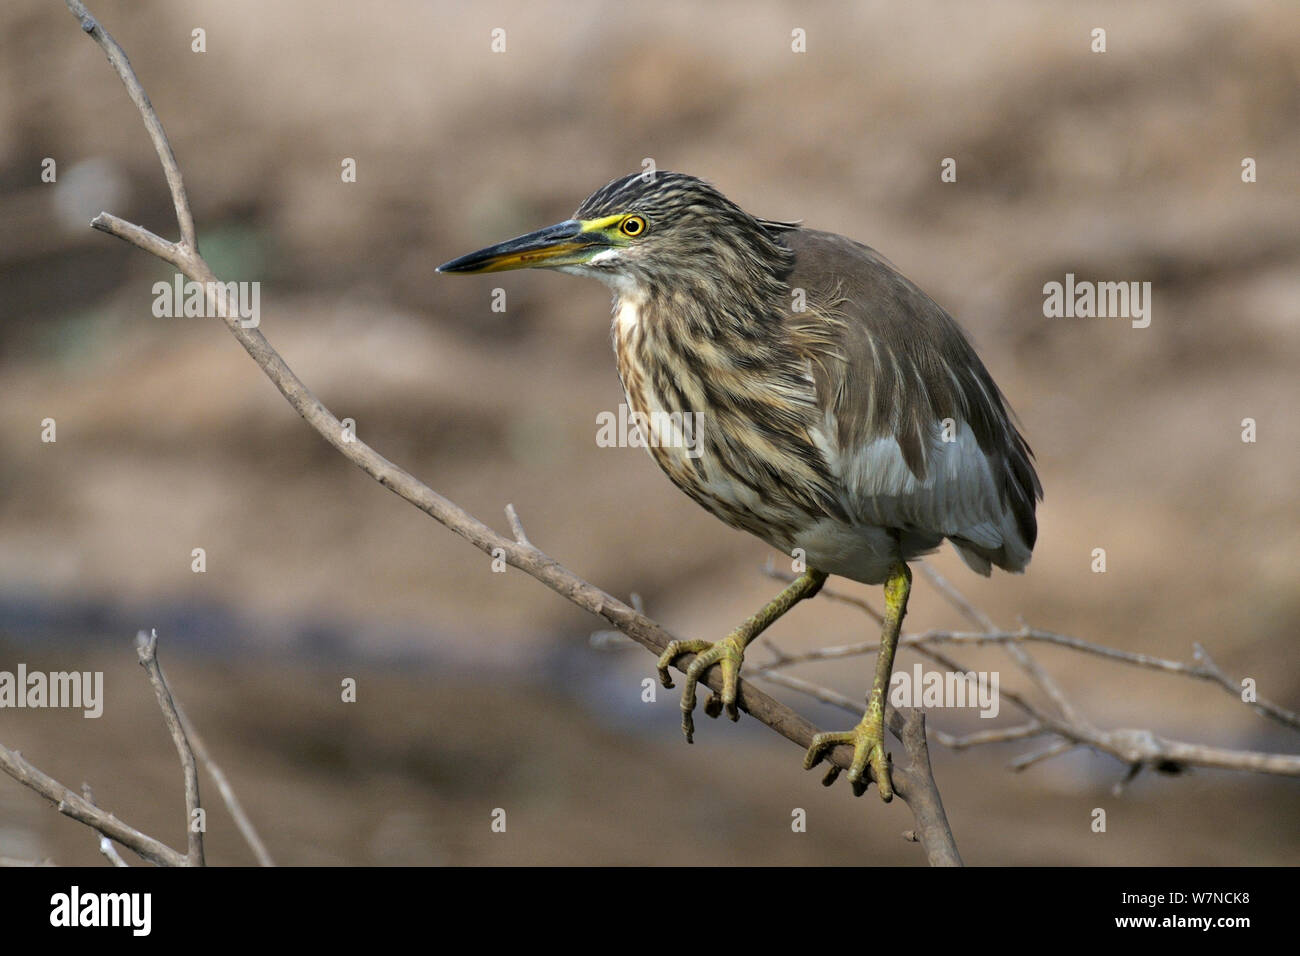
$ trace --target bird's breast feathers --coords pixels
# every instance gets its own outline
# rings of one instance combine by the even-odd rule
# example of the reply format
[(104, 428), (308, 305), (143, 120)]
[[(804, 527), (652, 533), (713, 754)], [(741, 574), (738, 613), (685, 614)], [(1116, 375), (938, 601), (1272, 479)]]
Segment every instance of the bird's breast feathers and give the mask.
[[(836, 419), (836, 404), (822, 381), (837, 357), (809, 355), (792, 364), (738, 368), (724, 343), (709, 340), (673, 341), (644, 312), (644, 300), (622, 295), (614, 307), (613, 336), (629, 407), (648, 425), (647, 450), (674, 483), (725, 523), (748, 531), (788, 553), (801, 547), (810, 567), (876, 584), (896, 557), (911, 558), (935, 549), (948, 536), (971, 568), (987, 575), (992, 562), (1010, 570), (1023, 570), (1033, 549), (1006, 494), (1010, 479), (1007, 456), (981, 446), (975, 431), (957, 410), (944, 420), (914, 414), (908, 426), (867, 431)], [(876, 409), (887, 416), (893, 398), (867, 386), (860, 392), (881, 402)], [(684, 416), (693, 417), (694, 432), (686, 437), (674, 423)], [(870, 364), (847, 371), (869, 376)], [(853, 409), (855, 426), (861, 423), (861, 409)]]

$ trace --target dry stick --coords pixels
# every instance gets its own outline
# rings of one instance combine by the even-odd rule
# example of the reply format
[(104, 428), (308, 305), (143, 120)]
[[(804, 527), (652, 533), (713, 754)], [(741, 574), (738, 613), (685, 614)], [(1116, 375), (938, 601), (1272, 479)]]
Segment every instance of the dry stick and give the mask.
[(824, 703), (837, 707), (854, 716), (859, 716), (864, 708), (862, 704), (836, 691), (780, 671), (770, 671), (765, 668), (758, 668), (750, 672), (754, 677), (796, 690)]
[[(905, 634), (900, 638), (899, 647), (914, 647), (928, 643), (976, 646), (1014, 642), (1036, 642), (1059, 646), (1126, 664), (1206, 681), (1214, 684), (1258, 713), (1293, 729), (1300, 729), (1300, 715), (1263, 698), (1252, 701), (1242, 700), (1239, 683), (1217, 666), (1199, 643), (1193, 644), (1195, 659), (1201, 663), (1191, 663), (1108, 647), (1076, 637), (1025, 626), (1016, 631), (999, 630), (994, 632), (936, 629)], [(781, 669), (805, 663), (874, 654), (879, 648), (879, 641), (866, 641), (821, 647), (805, 652), (787, 653), (768, 641), (766, 645), (778, 658), (764, 666), (766, 671)], [(862, 607), (864, 602), (844, 601)]]
[[(931, 643), (978, 646), (1008, 642), (1038, 642), (1055, 645), (1136, 666), (1217, 682), (1217, 676), (1203, 664), (1195, 664), (1112, 648), (1074, 637), (1034, 628), (1025, 627), (1016, 631), (999, 630), (994, 632), (935, 629), (904, 634), (900, 639), (900, 647)], [(842, 645), (829, 645), (804, 652), (780, 654), (780, 661), (769, 666), (782, 668), (809, 662), (868, 655), (878, 650), (879, 642), (863, 641)]]
[(178, 708), (178, 712), (187, 737), (198, 760), (202, 762), (215, 783), (237, 827), (254, 854), (260, 866), (271, 867), (276, 866), (265, 845), (234, 791), (223, 770), (211, 756), (202, 738), (194, 728), (184, 711)]
[[(1088, 723), (1075, 723), (1044, 710), (1012, 691), (1001, 687), (1000, 696), (1040, 724), (1043, 729), (1075, 744), (1087, 746), (1098, 752), (1110, 754), (1128, 766), (1191, 765), (1230, 770), (1264, 773), (1285, 776), (1300, 776), (1300, 756), (1227, 749), (1167, 739), (1143, 729), (1121, 728), (1104, 732)], [(927, 646), (921, 645), (913, 649), (949, 670), (965, 671), (958, 662)]]
[[(58, 811), (89, 826), (101, 834), (100, 851), (116, 866), (127, 866), (109, 840), (115, 840), (150, 862), (167, 866), (202, 865), (201, 834), (198, 834), (197, 855), (192, 835), (189, 855), (182, 855), (165, 844), (125, 824), (96, 806), (89, 785), (84, 783), (81, 796), (27, 762), (19, 752), (0, 745), (0, 768), (16, 780), (54, 803)], [(156, 639), (150, 640), (141, 632), (137, 639), (137, 649), (141, 664), (145, 666), (184, 766), (188, 753), (189, 763), (185, 770), (187, 802), (187, 831), (192, 831), (193, 809), (198, 807), (197, 775), (170, 695), (156, 660)], [(172, 706), (169, 718), (169, 702)]]
[(1260, 698), (1252, 702), (1247, 702), (1242, 698), (1240, 681), (1234, 682), (1213, 660), (1205, 649), (1198, 643), (1194, 643), (1194, 657), (1201, 662), (1206, 673), (1195, 675), (1215, 682), (1233, 697), (1248, 704), (1258, 712), (1293, 728), (1300, 728), (1300, 714), (1286, 709)]
[(521, 521), (513, 505), (509, 503), (505, 507), (505, 511), (507, 518), (516, 542), (521, 545), (527, 546), (531, 545)]
[(1011, 761), (1010, 768), (1017, 771), (1024, 770), (1036, 763), (1073, 750), (1078, 745), (1065, 740), (1059, 740), (1048, 745), (1043, 749), (1037, 752), (1021, 755)]
[(1034, 722), (1029, 724), (973, 733), (959, 737), (937, 731), (933, 734), (940, 742), (951, 749), (958, 750), (993, 743), (1024, 739), (1042, 735), (1048, 732), (1039, 724)]
[[(23, 759), (19, 753), (0, 745), (0, 768), (20, 782), (55, 803), (59, 811), (95, 829), (100, 835), (99, 850), (116, 866), (129, 866), (112, 845), (114, 839), (145, 859), (160, 865), (175, 866), (192, 865), (189, 857), (183, 856), (160, 842), (122, 823), (96, 806), (90, 784), (83, 784), (81, 802), (69, 798), (73, 791), (43, 773)], [(192, 746), (191, 766), (196, 753), (212, 774), (240, 830), (248, 841), (261, 865), (273, 866), (270, 857), (220, 768), (212, 759), (188, 720), (175, 704), (156, 659), (156, 637), (140, 633), (137, 638), (137, 650), (149, 676), (184, 765), (187, 753)], [(193, 810), (198, 808), (197, 778), (191, 776), (191, 767), (185, 771), (187, 800), (187, 831), (194, 827)], [(184, 731), (179, 737), (168, 716), (168, 702)], [(198, 859), (202, 861), (201, 832)], [(153, 644), (146, 656), (146, 647)]]
[(203, 828), (200, 824), (201, 810), (196, 760), (175, 703), (157, 658), (157, 631), (146, 632), (140, 631), (137, 636), (136, 644), (140, 665), (145, 668), (149, 681), (155, 692), (165, 723), (177, 750), (183, 770), (186, 808), (186, 828), (188, 839), (187, 866), (204, 866)]
[(0, 746), (0, 768), (20, 783), (54, 803), (60, 813), (73, 818), (132, 850), (144, 859), (162, 866), (187, 866), (187, 857), (155, 839), (127, 825), (111, 814), (102, 810), (28, 762), (19, 752)]
[[(891, 729), (900, 736), (911, 761), (909, 770), (924, 777), (925, 785), (921, 792), (925, 795), (933, 795), (933, 799), (920, 799), (912, 801), (910, 805), (922, 835), (928, 831), (951, 832), (942, 803), (938, 798), (939, 791), (932, 771), (925, 728), (926, 720), (924, 712), (917, 709), (908, 709), (902, 713), (893, 708), (889, 718)], [(945, 865), (958, 866), (963, 865), (954, 843), (951, 847), (951, 857), (943, 861)], [(904, 838), (917, 841), (916, 831), (909, 831)], [(902, 725), (901, 732), (894, 726), (901, 721)]]
[[(884, 616), (866, 601), (858, 597), (841, 592), (833, 588), (824, 586), (818, 593), (818, 597), (858, 608), (874, 620), (877, 625), (884, 625)], [(793, 583), (799, 576), (792, 573), (782, 571), (776, 567), (774, 561), (769, 558), (764, 567), (764, 571), (768, 576), (786, 583)], [(879, 643), (879, 638), (870, 645), (878, 649)]]
[[(1076, 711), (1049, 675), (1016, 644), (1003, 642), (1002, 646), (1009, 651), (1021, 651), (1020, 655), (1013, 654), (1024, 670), (1057, 705), (1061, 715), (1060, 719), (1031, 706), (1017, 695), (1003, 690), (1002, 695), (1064, 739), (1111, 754), (1130, 766), (1183, 765), (1191, 764), (1216, 768), (1300, 777), (1300, 756), (1233, 750), (1166, 739), (1147, 730), (1126, 728), (1103, 732)], [(994, 634), (999, 631), (988, 616), (974, 607), (955, 587), (926, 563), (921, 567), (929, 578), (957, 608), (987, 633)], [(928, 648), (917, 647), (919, 651), (953, 669), (962, 669), (956, 662)], [(1054, 756), (1069, 748), (1043, 753), (1043, 757)]]
[[(1005, 731), (990, 731), (957, 737), (935, 730), (938, 741), (955, 749), (1054, 733), (1066, 743), (1012, 762), (1011, 767), (1017, 770), (1082, 745), (1113, 756), (1132, 767), (1166, 764), (1187, 765), (1300, 777), (1300, 756), (1224, 749), (1166, 739), (1145, 730), (1124, 728), (1105, 732), (1080, 718), (1067, 701), (1058, 719), (1015, 693), (1002, 688), (1001, 695), (1033, 719), (1030, 724)], [(899, 646), (907, 646), (951, 671), (967, 670), (957, 662), (933, 649), (931, 643), (1014, 645), (1022, 641), (1036, 640), (1144, 667), (1210, 681), (1240, 700), (1238, 685), (1215, 664), (1200, 644), (1193, 644), (1196, 665), (1117, 650), (1064, 635), (1022, 627), (1018, 632), (1000, 631), (986, 614), (974, 606), (958, 589), (923, 561), (922, 570), (957, 610), (982, 629), (977, 632), (930, 631), (903, 636)], [(856, 642), (792, 655), (769, 643), (775, 658), (751, 674), (782, 685), (853, 713), (861, 708), (833, 690), (780, 672), (794, 664), (875, 653), (879, 646), (873, 642)], [(1261, 714), (1290, 727), (1300, 724), (1296, 714), (1266, 700), (1245, 702)], [(1024, 671), (1042, 688), (1041, 669), (1030, 659)], [(874, 617), (876, 612), (863, 602), (844, 595), (832, 595), (843, 601), (858, 606)], [(1045, 688), (1053, 699), (1065, 700), (1059, 689)], [(766, 572), (779, 579), (786, 575), (770, 567)]]
[[(315, 397), (256, 328), (245, 328), (237, 317), (228, 315), (217, 298), (215, 275), (199, 255), (181, 174), (159, 119), (123, 51), (78, 0), (64, 0), (84, 29), (102, 48), (139, 109), (165, 172), (182, 232), (182, 242), (173, 244), (141, 227), (104, 212), (92, 220), (92, 226), (131, 243), (175, 266), (190, 279), (203, 283), (211, 314), (221, 315), (234, 336), (295, 409), (330, 444), (377, 481), (489, 555), (498, 547), (507, 561), (581, 607), (600, 616), (658, 656), (673, 638), (663, 627), (577, 576), (534, 546), (502, 536), (345, 431), (338, 419)], [(919, 838), (931, 865), (961, 865), (932, 775), (915, 765), (893, 770), (894, 790), (916, 816)], [(819, 729), (794, 711), (742, 680), (737, 701), (741, 708), (783, 736), (806, 749)], [(851, 766), (852, 748), (841, 744), (828, 754), (829, 761), (845, 770)], [(716, 692), (721, 691), (721, 675), (715, 667), (706, 674), (706, 684)], [(683, 655), (674, 666), (684, 672), (696, 655)], [(890, 720), (891, 729), (902, 739), (903, 717)]]
[[(1104, 732), (1090, 726), (1073, 724), (1047, 713), (1017, 693), (1001, 687), (999, 695), (1033, 719), (1033, 723), (1000, 731), (992, 730), (959, 737), (936, 730), (931, 732), (941, 744), (957, 749), (1049, 734), (1054, 734), (1075, 745), (1082, 745), (1114, 757), (1132, 767), (1166, 764), (1186, 765), (1287, 776), (1300, 776), (1300, 756), (1232, 750), (1170, 740), (1141, 729), (1120, 729)], [(855, 715), (861, 712), (861, 705), (841, 693), (776, 669), (785, 666), (790, 657), (778, 656), (777, 660), (752, 671), (751, 675), (789, 688)], [(950, 671), (966, 671), (960, 663), (923, 644), (915, 644), (912, 649)], [(1054, 756), (1073, 748), (1068, 746), (1041, 756)], [(1017, 761), (1012, 761), (1011, 769), (1024, 769)]]
[[(1074, 708), (1056, 682), (1023, 647), (1017, 644), (1002, 643), (1002, 647), (1053, 702), (1064, 719), (1069, 723), (1095, 730), (1082, 714)], [(989, 617), (971, 603), (935, 569), (926, 562), (921, 562), (921, 569), (933, 585), (962, 613), (986, 633), (996, 633), (998, 629)]]
[[(116, 867), (127, 868), (129, 865), (120, 855), (109, 838), (101, 833), (99, 837), (99, 851)], [(95, 805), (92, 788), (89, 783), (82, 783), (82, 795), (89, 804)]]
[(195, 227), (187, 196), (179, 168), (163, 130), (161, 122), (142, 85), (138, 82), (124, 50), (102, 28), (80, 0), (64, 0), (70, 10), (77, 17), (84, 32), (91, 35), (105, 53), (114, 69), (123, 80), (129, 95), (141, 114), (151, 139), (159, 153), (175, 206), (182, 244), (192, 251), (198, 248)]

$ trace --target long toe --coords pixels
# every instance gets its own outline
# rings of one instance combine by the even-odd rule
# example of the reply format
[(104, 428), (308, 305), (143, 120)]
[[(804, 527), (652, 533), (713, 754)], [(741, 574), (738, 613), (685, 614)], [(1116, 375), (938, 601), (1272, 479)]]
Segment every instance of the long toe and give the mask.
[(688, 653), (698, 653), (707, 649), (712, 646), (710, 642), (699, 640), (673, 640), (657, 660), (657, 667), (659, 679), (663, 687), (670, 689), (675, 686), (670, 673), (669, 669), (678, 658)]
[[(893, 797), (889, 755), (884, 746), (882, 728), (878, 722), (866, 718), (854, 730), (845, 732), (823, 733), (815, 736), (805, 756), (803, 765), (806, 770), (815, 766), (823, 760), (836, 745), (844, 744), (852, 746), (854, 751), (848, 777), (856, 796), (865, 791), (868, 782), (866, 771), (869, 766), (883, 801), (888, 803)], [(823, 783), (828, 786), (838, 777), (838, 768), (832, 766), (828, 771)]]
[(709, 716), (716, 717), (724, 707), (730, 712), (734, 712), (738, 681), (738, 674), (743, 658), (742, 646), (730, 635), (717, 643), (698, 640), (672, 642), (659, 659), (660, 678), (665, 687), (673, 687), (671, 680), (667, 678), (667, 668), (681, 655), (693, 652), (696, 656), (687, 668), (681, 700), (682, 728), (688, 742), (693, 743), (694, 725), (693, 717), (698, 685), (710, 667), (717, 663), (722, 667), (723, 689), (722, 695), (712, 694), (704, 709)]

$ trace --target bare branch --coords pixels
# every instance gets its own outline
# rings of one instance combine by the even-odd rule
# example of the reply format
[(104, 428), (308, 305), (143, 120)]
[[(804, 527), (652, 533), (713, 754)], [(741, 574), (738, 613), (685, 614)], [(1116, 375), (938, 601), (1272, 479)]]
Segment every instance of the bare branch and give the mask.
[(983, 612), (977, 608), (954, 586), (929, 563), (923, 561), (919, 563), (922, 571), (930, 582), (958, 611), (975, 625), (982, 633), (992, 633), (998, 630), (990, 618)]
[[(846, 594), (833, 588), (824, 586), (818, 593), (818, 597), (857, 608), (869, 616), (879, 625), (884, 625), (884, 616), (866, 601), (853, 595)], [(798, 576), (780, 569), (776, 567), (773, 561), (769, 558), (763, 569), (765, 574), (777, 580), (787, 583), (791, 583), (796, 580)]]
[(177, 267), (183, 269), (189, 261), (189, 255), (183, 246), (165, 240), (145, 228), (121, 219), (107, 212), (101, 212), (90, 222), (93, 228), (122, 239), (152, 254)]
[[(74, 799), (72, 791), (29, 764), (19, 753), (0, 746), (0, 768), (19, 782), (53, 802), (61, 812), (99, 832), (99, 850), (115, 867), (129, 866), (112, 844), (114, 839), (147, 860), (165, 866), (202, 865), (202, 833), (198, 834), (197, 864), (158, 841), (129, 827), (97, 807), (90, 785), (83, 782), (80, 801)], [(192, 774), (194, 755), (205, 763), (241, 831), (262, 866), (274, 866), (270, 856), (221, 769), (212, 758), (186, 716), (176, 706), (156, 658), (156, 636), (140, 632), (137, 638), (137, 652), (154, 689), (186, 772), (187, 832), (194, 830), (194, 810), (198, 809), (197, 779)], [(177, 727), (168, 716), (170, 712), (178, 722)]]
[[(109, 838), (101, 833), (99, 837), (99, 850), (110, 862), (113, 866), (124, 868), (130, 866), (120, 855)], [(82, 794), (85, 800), (93, 806), (95, 803), (92, 789), (88, 783), (82, 783)]]
[[(775, 659), (766, 665), (765, 670), (771, 671), (809, 662), (831, 660), (857, 656), (868, 656), (877, 653), (879, 649), (879, 639), (840, 645), (830, 645), (805, 652), (789, 653), (782, 650), (769, 640), (764, 641), (764, 645), (774, 653)], [(905, 636), (900, 638), (899, 647), (908, 645), (908, 640)]]
[(1019, 756), (1011, 761), (1010, 768), (1017, 771), (1023, 770), (1038, 762), (1067, 752), (1074, 749), (1077, 745), (1065, 740), (1058, 740), (1040, 751)]
[[(1040, 666), (1028, 652), (1017, 644), (1004, 642), (1001, 646), (1050, 699), (1066, 721), (1092, 729), (1081, 713), (1074, 709), (1055, 680)], [(999, 629), (985, 613), (977, 608), (954, 586), (927, 562), (920, 562), (921, 569), (931, 583), (960, 612), (987, 634), (997, 633)]]
[(786, 673), (774, 671), (767, 668), (758, 668), (751, 673), (753, 677), (796, 690), (824, 703), (837, 707), (857, 717), (861, 715), (864, 705), (851, 699), (840, 693)]
[(508, 503), (505, 508), (506, 515), (516, 542), (521, 545), (531, 547), (532, 545), (527, 536), (521, 521), (513, 505)]
[(187, 866), (187, 858), (161, 842), (138, 831), (90, 803), (81, 796), (29, 763), (19, 752), (0, 746), (0, 768), (15, 780), (49, 800), (60, 812), (94, 829), (136, 853), (144, 859), (162, 866)]
[[(926, 851), (931, 866), (963, 866), (954, 841), (950, 841), (936, 844), (926, 838), (925, 834), (951, 832), (931, 766), (925, 728), (926, 719), (923, 711), (910, 708), (901, 713), (891, 708), (888, 717), (891, 728), (901, 739), (910, 759), (909, 770), (925, 782), (909, 805), (920, 830), (920, 840)], [(901, 731), (896, 725), (901, 721)], [(912, 830), (913, 839), (918, 835)]]
[[(1062, 647), (1130, 665), (1207, 681), (1216, 684), (1235, 699), (1242, 700), (1239, 681), (1235, 681), (1217, 666), (1200, 644), (1193, 644), (1195, 664), (1109, 647), (1068, 635), (1025, 626), (1016, 631), (968, 632), (936, 629), (902, 635), (898, 646), (915, 648), (928, 644), (952, 644), (966, 646), (978, 646), (1019, 642), (1038, 642)], [(870, 640), (841, 645), (832, 645), (794, 654), (779, 650), (769, 639), (763, 643), (778, 656), (764, 667), (765, 676), (770, 679), (772, 671), (810, 662), (873, 655), (879, 650), (879, 642)], [(1293, 729), (1300, 729), (1300, 716), (1263, 698), (1243, 702), (1259, 713)]]
[(1249, 703), (1242, 698), (1240, 681), (1233, 681), (1213, 660), (1205, 649), (1198, 643), (1194, 643), (1194, 658), (1201, 663), (1204, 672), (1197, 672), (1194, 676), (1203, 677), (1218, 684), (1231, 696), (1247, 704), (1261, 714), (1296, 729), (1300, 729), (1300, 715), (1261, 698)]
[(978, 746), (1030, 738), (1041, 735), (1047, 732), (1040, 724), (1034, 722), (1028, 724), (973, 733), (959, 737), (954, 736), (938, 731), (932, 731), (935, 739), (951, 749), (958, 750)]
[(130, 97), (139, 110), (162, 165), (171, 193), (181, 234), (181, 243), (196, 254), (198, 249), (194, 223), (180, 169), (157, 115), (143, 87), (136, 76), (123, 49), (116, 41), (95, 19), (80, 0), (65, 0), (67, 6), (80, 23), (82, 28), (104, 51), (110, 63), (124, 83)]
[(184, 711), (177, 708), (187, 737), (196, 757), (201, 761), (212, 778), (237, 827), (257, 859), (260, 866), (271, 867), (275, 865), (265, 845), (234, 791), (223, 770), (211, 756), (202, 738), (194, 728)]
[(188, 838), (187, 866), (204, 866), (203, 829), (198, 824), (199, 813), (201, 809), (196, 761), (173, 698), (157, 658), (157, 631), (146, 632), (140, 631), (137, 636), (136, 645), (139, 662), (145, 669), (163, 715), (164, 721), (176, 747), (183, 770), (186, 808), (186, 830)]
[[(1051, 732), (1066, 746), (1054, 746), (1025, 760), (1024, 767), (1081, 745), (1112, 756), (1128, 766), (1136, 764), (1166, 769), (1193, 766), (1300, 777), (1300, 755), (1278, 754), (1227, 749), (1168, 739), (1146, 730), (1122, 729), (1103, 731), (1084, 720), (1071, 720), (1072, 707), (1059, 714), (1047, 711), (1003, 686), (999, 691), (1001, 698), (1025, 713), (1037, 729), (1031, 733), (1028, 727), (1013, 728), (1008, 734), (1027, 737)], [(786, 656), (756, 671), (753, 675), (797, 690), (826, 703), (855, 711), (855, 704), (836, 692), (778, 671), (794, 661), (822, 659), (816, 651), (804, 655)], [(979, 625), (989, 624), (991, 632), (975, 636), (983, 641), (1005, 643), (1003, 638), (1022, 637), (1022, 632), (999, 632), (988, 617), (977, 610), (946, 580), (942, 586), (958, 608), (969, 607)], [(924, 635), (913, 635), (901, 642), (953, 673), (967, 670), (960, 663), (933, 648)], [(966, 746), (995, 742), (1005, 738), (992, 731), (972, 736), (969, 743), (942, 733), (938, 738), (942, 744)], [(1158, 668), (1207, 678), (1182, 665), (1176, 668)], [(826, 658), (844, 655), (845, 647), (829, 649)]]
[[(588, 640), (589, 644), (593, 649), (602, 650), (617, 650), (636, 645), (635, 642), (620, 631), (609, 629), (600, 629), (591, 633)], [(629, 597), (630, 605), (639, 615), (644, 613), (643, 599), (638, 592), (630, 592)]]

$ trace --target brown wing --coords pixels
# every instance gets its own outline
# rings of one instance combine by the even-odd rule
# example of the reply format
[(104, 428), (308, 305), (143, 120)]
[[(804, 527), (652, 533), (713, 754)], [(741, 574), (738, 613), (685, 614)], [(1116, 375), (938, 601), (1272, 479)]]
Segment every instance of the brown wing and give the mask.
[(847, 508), (860, 520), (889, 527), (931, 532), (951, 538), (970, 567), (987, 575), (990, 562), (1011, 571), (1025, 568), (1036, 539), (1035, 503), (1043, 497), (1030, 449), (1013, 422), (1003, 396), (954, 319), (873, 249), (839, 235), (796, 228), (777, 234), (796, 254), (796, 263), (787, 280), (792, 289), (806, 290), (808, 311), (791, 311), (787, 320), (793, 337), (810, 359), (819, 402), (827, 416), (828, 462), (843, 484)]

